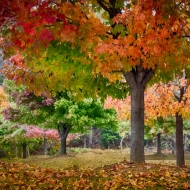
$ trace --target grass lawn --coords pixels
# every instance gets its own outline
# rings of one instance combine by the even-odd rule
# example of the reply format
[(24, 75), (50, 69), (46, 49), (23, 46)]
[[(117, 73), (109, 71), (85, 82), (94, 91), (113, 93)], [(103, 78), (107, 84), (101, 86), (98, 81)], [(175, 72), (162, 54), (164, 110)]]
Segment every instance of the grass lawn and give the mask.
[[(125, 149), (120, 152), (120, 150), (108, 150), (94, 149), (90, 150), (90, 149), (82, 153), (78, 153), (74, 155), (69, 153), (69, 154), (65, 156), (66, 155), (60, 156), (61, 155), (51, 156), (46, 156), (42, 155), (38, 156), (31, 156), (25, 159), (15, 159), (16, 162), (19, 162), (29, 164), (33, 164), (37, 166), (46, 168), (46, 167), (54, 169), (61, 169), (59, 168), (65, 169), (72, 168), (73, 166), (78, 168), (81, 169), (92, 168), (92, 169), (106, 165), (108, 165), (121, 162), (125, 160), (129, 161), (129, 154), (130, 150), (129, 149)], [(154, 153), (145, 153), (145, 157), (146, 163), (159, 163), (164, 164), (175, 165), (176, 163), (176, 156), (171, 154), (164, 154), (161, 156), (159, 156)], [(185, 156), (186, 162), (186, 166), (187, 164), (190, 168), (190, 154), (186, 154)]]
[(35, 189), (48, 189), (83, 190), (92, 189), (96, 190), (135, 189), (190, 189), (190, 155), (185, 155), (187, 166), (179, 168), (175, 166), (175, 155), (168, 155), (158, 156), (154, 154), (146, 154), (146, 164), (131, 164), (128, 162), (129, 158), (129, 150), (126, 149), (121, 152), (118, 150), (100, 150), (89, 150), (84, 153), (78, 153), (74, 155), (58, 156), (32, 156), (25, 159), (4, 160), (0, 161), (0, 189), (4, 190), (11, 189)]

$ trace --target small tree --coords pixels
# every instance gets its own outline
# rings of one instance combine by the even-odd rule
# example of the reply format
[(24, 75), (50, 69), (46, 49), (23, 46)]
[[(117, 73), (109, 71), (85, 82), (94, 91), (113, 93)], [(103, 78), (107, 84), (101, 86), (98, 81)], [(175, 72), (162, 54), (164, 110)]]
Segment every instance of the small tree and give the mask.
[(161, 143), (161, 136), (165, 134), (172, 135), (175, 133), (175, 122), (173, 117), (161, 118), (163, 117), (159, 117), (155, 119), (151, 118), (147, 119), (145, 129), (145, 135), (147, 139), (156, 137), (157, 141), (157, 155), (161, 156), (162, 155), (161, 148), (162, 150)]
[(43, 132), (44, 146), (44, 155), (47, 155), (52, 145), (50, 145), (50, 142), (48, 147), (48, 140), (49, 138), (52, 142), (52, 140), (54, 141), (59, 139), (59, 135), (57, 131), (58, 130), (52, 129), (44, 129)]
[(9, 134), (4, 136), (4, 141), (9, 141), (7, 142), (13, 143), (17, 145), (21, 145), (22, 149), (23, 156), (21, 157), (26, 158), (27, 156), (27, 146), (31, 143), (35, 143), (39, 141), (42, 137), (43, 131), (41, 129), (34, 126), (16, 125), (12, 126), (7, 130), (13, 130), (13, 132)]

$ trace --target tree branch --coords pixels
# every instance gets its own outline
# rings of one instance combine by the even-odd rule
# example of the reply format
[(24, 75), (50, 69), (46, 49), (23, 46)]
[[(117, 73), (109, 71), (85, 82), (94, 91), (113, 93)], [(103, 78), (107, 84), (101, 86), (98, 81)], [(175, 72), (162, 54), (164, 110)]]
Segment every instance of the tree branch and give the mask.
[(101, 0), (97, 0), (97, 2), (103, 9), (109, 13), (110, 13), (111, 9), (104, 5), (103, 1)]
[(108, 7), (102, 2), (105, 2), (101, 0), (97, 0), (97, 2), (103, 9), (109, 13), (110, 19), (111, 19), (119, 13), (121, 13), (121, 9), (119, 8), (115, 8), (115, 6), (116, 0), (110, 0), (110, 3), (112, 7)]
[(152, 69), (145, 69), (141, 67), (143, 66), (136, 66), (136, 69), (132, 68), (132, 70), (127, 72), (126, 72), (123, 70), (122, 72), (126, 80), (131, 88), (135, 85), (138, 85), (136, 84), (140, 83), (145, 87), (146, 85), (150, 80), (153, 76), (155, 72), (157, 67), (154, 69), (150, 68)]
[(143, 85), (146, 85), (148, 83), (155, 73), (157, 68), (157, 67), (156, 65), (155, 69), (152, 69), (152, 68), (145, 71), (145, 75), (143, 81)]

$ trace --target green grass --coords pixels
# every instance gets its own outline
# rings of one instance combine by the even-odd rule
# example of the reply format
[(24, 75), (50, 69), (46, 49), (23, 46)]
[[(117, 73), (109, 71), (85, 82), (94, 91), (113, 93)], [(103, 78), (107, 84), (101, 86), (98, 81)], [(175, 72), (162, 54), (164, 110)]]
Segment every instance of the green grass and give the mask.
[[(69, 154), (67, 155), (58, 155), (46, 156), (42, 155), (38, 156), (29, 156), (29, 157), (25, 159), (19, 158), (21, 159), (16, 159), (13, 161), (28, 164), (33, 164), (40, 167), (45, 168), (59, 169), (62, 168), (62, 169), (76, 167), (80, 169), (92, 168), (93, 169), (99, 167), (103, 167), (104, 165), (108, 165), (121, 162), (124, 160), (128, 160), (129, 162), (129, 149), (124, 149), (121, 153), (120, 150), (115, 150), (87, 149), (80, 149), (76, 148), (78, 149), (72, 149), (72, 151), (68, 150)], [(153, 153), (151, 154), (149, 153), (145, 155), (146, 163), (159, 163), (166, 164), (175, 165), (176, 161), (176, 156), (171, 154), (159, 156)], [(187, 154), (186, 156), (185, 154), (186, 164), (190, 166), (190, 154)]]
[(124, 159), (128, 160), (129, 158), (128, 150), (125, 150), (120, 153), (120, 151), (118, 150), (101, 150), (98, 149), (94, 150), (90, 150), (83, 152), (74, 154), (63, 155), (43, 156), (44, 155), (36, 156), (31, 156), (25, 159), (15, 159), (15, 162), (19, 162), (27, 164), (33, 164), (40, 167), (46, 168), (46, 167), (54, 169), (58, 169), (63, 168), (61, 169), (76, 167), (81, 169), (92, 168), (103, 167), (101, 166), (117, 163), (123, 161)]

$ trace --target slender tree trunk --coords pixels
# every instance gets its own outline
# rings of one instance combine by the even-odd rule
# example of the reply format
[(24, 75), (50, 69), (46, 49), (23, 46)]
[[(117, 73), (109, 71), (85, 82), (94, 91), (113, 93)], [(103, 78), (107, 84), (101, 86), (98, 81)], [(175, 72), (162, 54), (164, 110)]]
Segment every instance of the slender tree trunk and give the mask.
[(144, 90), (147, 84), (153, 76), (155, 72), (155, 70), (149, 69), (145, 69), (140, 65), (134, 68), (130, 71), (128, 72), (124, 72), (123, 70), (123, 74), (128, 83), (130, 87), (131, 93), (131, 131), (130, 152), (130, 162), (133, 163), (143, 163), (145, 162), (144, 151)]
[(64, 123), (62, 123), (56, 128), (58, 128), (58, 132), (60, 137), (61, 144), (60, 151), (60, 155), (66, 155), (66, 140), (68, 135), (71, 128), (71, 126)]
[(108, 141), (107, 146), (108, 151), (110, 148), (110, 143)]
[(44, 155), (47, 155), (48, 153), (47, 140), (46, 136), (44, 134)]
[(23, 158), (26, 158), (27, 156), (27, 143), (22, 143), (21, 146), (22, 144), (23, 154)]
[(83, 136), (84, 140), (84, 148), (87, 148), (87, 138), (86, 134)]
[(17, 159), (18, 157), (18, 147), (16, 145), (15, 149), (15, 153)]
[(27, 148), (27, 155), (30, 156), (30, 150), (28, 145)]
[(88, 144), (89, 148), (92, 148), (93, 140), (93, 128), (91, 126), (89, 137), (89, 146)]
[(183, 120), (182, 116), (177, 113), (176, 114), (176, 164), (177, 166), (181, 166), (185, 165), (184, 152), (183, 136)]
[(120, 154), (122, 152), (123, 148), (123, 141), (125, 137), (125, 136), (121, 138), (120, 143)]
[(184, 139), (185, 137), (184, 142), (184, 153), (186, 154), (187, 153), (188, 141), (188, 135), (186, 134), (184, 134)]
[(162, 155), (161, 148), (161, 134), (159, 132), (157, 135), (157, 155), (161, 156)]
[(175, 143), (176, 139), (174, 137), (172, 140), (172, 154), (175, 154), (176, 148), (176, 141)]

